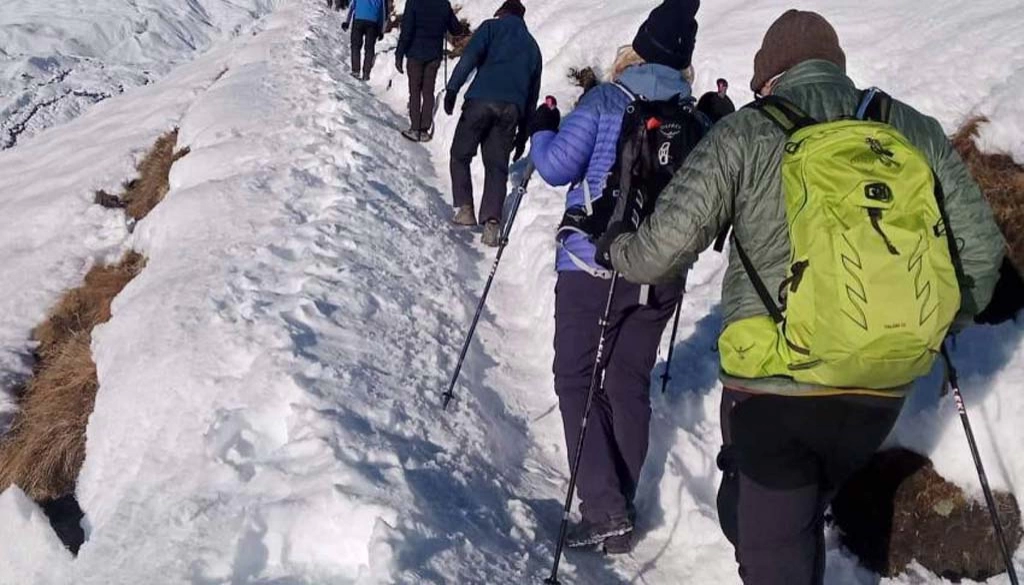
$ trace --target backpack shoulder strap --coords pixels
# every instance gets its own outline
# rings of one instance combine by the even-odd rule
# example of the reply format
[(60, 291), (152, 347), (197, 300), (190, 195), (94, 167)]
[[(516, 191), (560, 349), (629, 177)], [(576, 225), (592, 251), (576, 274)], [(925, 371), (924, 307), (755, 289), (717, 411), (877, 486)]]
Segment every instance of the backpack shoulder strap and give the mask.
[(790, 101), (780, 96), (771, 95), (759, 98), (749, 106), (760, 111), (773, 122), (789, 136), (798, 130), (818, 123), (818, 121), (811, 117)]
[(892, 102), (892, 98), (886, 93), (876, 87), (872, 87), (862, 91), (860, 95), (859, 104), (856, 114), (856, 118), (860, 120), (868, 120), (888, 124), (890, 120)]

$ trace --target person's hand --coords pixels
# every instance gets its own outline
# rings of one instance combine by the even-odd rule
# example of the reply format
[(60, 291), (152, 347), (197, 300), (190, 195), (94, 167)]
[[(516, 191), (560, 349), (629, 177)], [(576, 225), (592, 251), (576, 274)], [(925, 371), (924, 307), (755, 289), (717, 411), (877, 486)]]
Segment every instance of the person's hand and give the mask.
[(514, 144), (513, 162), (520, 160), (525, 152), (528, 135), (521, 127), (516, 136)]
[(537, 132), (544, 131), (557, 131), (560, 123), (560, 112), (557, 107), (557, 103), (553, 97), (548, 96), (543, 104), (539, 106), (531, 119), (527, 134), (531, 136)]
[(457, 96), (456, 92), (446, 90), (443, 104), (444, 106), (444, 110), (448, 116), (453, 114), (456, 102)]
[(613, 221), (608, 227), (595, 244), (595, 262), (603, 268), (614, 271), (615, 269), (612, 263), (611, 254), (611, 247), (615, 239), (623, 233), (623, 226), (621, 222)]
[(400, 57), (396, 57), (396, 60), (395, 65), (396, 69), (400, 74), (404, 74), (403, 59)]
[(382, 31), (378, 33), (377, 39), (378, 41), (382, 41), (384, 38), (384, 32)]
[(344, 31), (348, 31), (349, 29), (349, 23), (348, 21), (344, 21), (342, 25), (342, 30)]

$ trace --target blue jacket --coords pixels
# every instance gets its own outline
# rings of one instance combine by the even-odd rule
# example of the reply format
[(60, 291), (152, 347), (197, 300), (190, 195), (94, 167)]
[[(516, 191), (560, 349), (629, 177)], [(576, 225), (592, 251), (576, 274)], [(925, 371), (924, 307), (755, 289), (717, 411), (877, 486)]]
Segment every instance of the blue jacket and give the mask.
[(384, 30), (387, 15), (389, 11), (389, 0), (352, 0), (349, 9), (347, 17), (347, 21), (350, 25), (354, 20), (359, 20), (375, 22)]
[(396, 54), (398, 60), (408, 58), (423, 62), (431, 62), (442, 58), (445, 32), (456, 35), (460, 32), (461, 26), (448, 0), (408, 0), (405, 6)]
[[(546, 182), (554, 186), (571, 184), (566, 201), (566, 209), (584, 203), (583, 180), (589, 185), (592, 201), (601, 197), (606, 177), (614, 163), (623, 115), (632, 98), (613, 83), (604, 83), (590, 91), (581, 99), (576, 108), (563, 119), (558, 131), (540, 131), (532, 136), (530, 157), (537, 171)], [(690, 96), (691, 88), (678, 71), (658, 64), (632, 65), (623, 72), (618, 81), (635, 95), (654, 100), (668, 99), (676, 95)], [(595, 246), (584, 236), (572, 233), (563, 242), (564, 247), (595, 269), (600, 269), (594, 261)], [(580, 270), (570, 259), (564, 248), (559, 246), (556, 267), (558, 271)]]
[(529, 32), (523, 19), (512, 14), (485, 21), (473, 35), (451, 77), (445, 89), (449, 92), (458, 92), (473, 70), (477, 70), (476, 76), (464, 98), (515, 104), (519, 109), (521, 124), (525, 125), (535, 109), (539, 96), (542, 68), (542, 56), (536, 41)]

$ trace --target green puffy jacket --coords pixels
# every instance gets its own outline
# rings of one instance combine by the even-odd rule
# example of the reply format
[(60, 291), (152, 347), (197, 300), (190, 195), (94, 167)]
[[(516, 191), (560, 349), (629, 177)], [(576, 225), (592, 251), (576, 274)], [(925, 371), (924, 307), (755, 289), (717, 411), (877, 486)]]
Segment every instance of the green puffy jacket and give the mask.
[[(693, 151), (659, 199), (656, 208), (635, 233), (619, 236), (611, 248), (613, 264), (626, 279), (639, 283), (657, 283), (674, 277), (691, 264), (730, 223), (769, 290), (777, 290), (786, 275), (790, 256), (788, 232), (780, 168), (786, 135), (759, 111), (746, 108), (722, 119)], [(979, 188), (937, 121), (893, 99), (890, 122), (926, 155), (946, 194), (946, 208), (955, 237), (964, 244), (960, 253), (964, 271), (974, 282), (969, 289), (961, 282), (962, 304), (958, 321), (967, 320), (988, 305), (1006, 245)], [(778, 80), (772, 93), (787, 98), (817, 120), (831, 120), (854, 113), (861, 93), (837, 66), (827, 61), (810, 60), (793, 67)], [(733, 248), (723, 283), (722, 302), (725, 326), (737, 320), (767, 313)], [(818, 394), (838, 391), (777, 378), (750, 380), (731, 379), (723, 373), (723, 384), (756, 392), (792, 394)], [(905, 388), (892, 389), (892, 394), (900, 394)]]

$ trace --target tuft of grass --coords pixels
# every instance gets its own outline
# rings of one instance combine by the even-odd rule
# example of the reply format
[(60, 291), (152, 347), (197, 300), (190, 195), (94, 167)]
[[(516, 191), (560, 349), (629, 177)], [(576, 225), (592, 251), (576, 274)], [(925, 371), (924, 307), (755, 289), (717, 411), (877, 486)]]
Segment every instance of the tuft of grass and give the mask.
[(588, 66), (583, 68), (570, 67), (567, 74), (567, 78), (571, 81), (573, 85), (582, 89), (584, 95), (599, 84), (600, 80), (593, 67)]
[[(455, 35), (450, 35), (449, 40), (450, 48), (447, 53), (449, 57), (457, 58), (461, 57), (471, 38), (474, 31), (468, 20), (464, 18), (459, 18), (461, 30), (461, 34)], [(462, 8), (460, 4), (453, 6), (453, 12), (458, 16)]]
[(37, 364), (19, 399), (20, 410), (15, 416), (8, 433), (0, 441), (0, 491), (16, 483), (30, 497), (38, 501), (55, 499), (73, 492), (76, 480), (85, 456), (85, 430), (94, 404), (98, 383), (96, 368), (91, 355), (91, 334), (94, 327), (110, 319), (110, 306), (113, 299), (145, 266), (145, 257), (131, 250), (117, 264), (93, 267), (86, 276), (84, 284), (65, 293), (43, 323), (32, 334), (39, 343), (36, 353)]
[(978, 183), (994, 212), (996, 220), (1008, 244), (1008, 254), (1010, 259), (1020, 272), (1024, 273), (1024, 166), (1016, 163), (1010, 155), (1003, 153), (987, 153), (980, 150), (977, 144), (980, 126), (989, 122), (987, 118), (979, 115), (966, 120), (951, 138), (953, 145), (965, 162)]
[(101, 190), (95, 194), (95, 203), (108, 208), (124, 208), (127, 215), (135, 221), (141, 220), (158, 204), (163, 200), (169, 190), (169, 175), (172, 165), (190, 152), (188, 147), (175, 151), (179, 130), (175, 129), (159, 137), (152, 147), (137, 165), (138, 176), (123, 185), (124, 191), (120, 196), (115, 196)]

